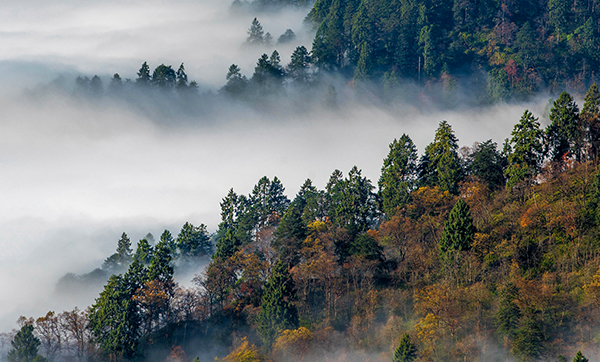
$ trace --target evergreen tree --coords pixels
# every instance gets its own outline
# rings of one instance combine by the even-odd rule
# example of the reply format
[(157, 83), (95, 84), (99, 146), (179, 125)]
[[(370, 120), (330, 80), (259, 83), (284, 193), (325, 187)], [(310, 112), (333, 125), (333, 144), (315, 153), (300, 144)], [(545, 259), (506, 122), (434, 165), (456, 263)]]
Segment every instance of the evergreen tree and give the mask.
[(540, 318), (537, 311), (530, 307), (528, 307), (521, 320), (519, 329), (516, 332), (513, 342), (512, 351), (517, 357), (518, 361), (537, 361), (544, 352), (544, 336)]
[(263, 341), (263, 345), (269, 349), (277, 337), (279, 331), (288, 329), (292, 330), (298, 328), (299, 323), (297, 310), (294, 304), (295, 296), (295, 292), (293, 280), (289, 274), (288, 269), (282, 260), (279, 260), (274, 267), (271, 275), (265, 286), (261, 304), (261, 309), (257, 317), (257, 329)]
[(491, 191), (505, 185), (505, 177), (504, 172), (507, 165), (507, 160), (497, 149), (497, 144), (491, 140), (478, 144), (473, 152), (470, 156), (469, 165), (469, 173), (478, 178), (488, 186)]
[(519, 322), (522, 315), (520, 310), (516, 302), (519, 291), (515, 284), (509, 281), (501, 290), (498, 310), (495, 316), (495, 322), (498, 332), (499, 333), (513, 339), (519, 327)]
[(540, 129), (540, 125), (537, 118), (534, 117), (532, 113), (526, 110), (518, 123), (514, 128), (511, 134), (510, 146), (512, 151), (508, 156), (508, 166), (505, 172), (508, 179), (507, 186), (512, 187), (521, 181), (530, 180), (537, 176), (543, 160), (543, 145), (542, 141), (543, 133)]
[(134, 256), (133, 254), (133, 261), (137, 261), (143, 265), (148, 266), (152, 259), (153, 253), (153, 249), (152, 247), (146, 238), (139, 240)]
[(585, 357), (583, 355), (581, 351), (578, 351), (575, 357), (574, 358), (573, 362), (589, 362), (589, 360)]
[(246, 41), (248, 44), (255, 45), (263, 45), (264, 43), (264, 31), (262, 26), (259, 21), (255, 18), (254, 18), (248, 31), (248, 37)]
[(176, 73), (177, 84), (176, 85), (178, 91), (185, 91), (188, 87), (188, 77), (185, 71), (184, 64), (182, 63), (178, 69)]
[(389, 154), (384, 160), (379, 181), (379, 193), (381, 197), (382, 207), (383, 211), (388, 217), (392, 217), (398, 208), (400, 208), (408, 202), (410, 193), (415, 187), (418, 157), (416, 148), (411, 138), (404, 133), (398, 142), (396, 139), (389, 145), (390, 150)]
[(172, 260), (172, 248), (169, 244), (169, 239), (161, 237), (161, 241), (156, 245), (152, 259), (148, 268), (148, 274), (149, 280), (158, 280), (164, 283), (172, 283), (172, 281), (174, 270), (171, 264)]
[(145, 61), (137, 73), (138, 77), (136, 80), (136, 85), (143, 86), (147, 86), (149, 85), (151, 81), (150, 70), (149, 65)]
[(305, 84), (309, 81), (310, 77), (309, 71), (311, 60), (310, 55), (306, 47), (302, 46), (298, 46), (294, 51), (291, 56), (291, 61), (289, 65), (288, 63), (287, 70), (288, 76), (297, 84)]
[(449, 215), (448, 219), (445, 224), (439, 244), (440, 252), (444, 253), (455, 250), (470, 250), (475, 233), (475, 229), (468, 204), (463, 199), (459, 199), (454, 206)]
[(405, 333), (402, 338), (398, 347), (395, 351), (391, 362), (410, 362), (414, 361), (417, 357), (417, 350), (416, 346), (412, 343), (409, 334)]
[(288, 29), (281, 35), (280, 35), (277, 41), (277, 44), (283, 44), (291, 42), (291, 41), (295, 40), (296, 36), (294, 32), (290, 29)]
[(168, 66), (161, 64), (154, 71), (152, 77), (152, 83), (159, 88), (164, 90), (168, 90), (172, 89), (175, 85), (177, 80), (177, 75), (170, 65)]
[(577, 161), (581, 160), (582, 140), (582, 132), (579, 117), (579, 110), (571, 95), (566, 92), (562, 92), (558, 99), (554, 103), (549, 115), (551, 123), (548, 127), (546, 133), (547, 135), (548, 145), (553, 161), (560, 162), (568, 155), (575, 158)]
[(136, 305), (133, 300), (133, 296), (136, 290), (131, 288), (131, 285), (120, 275), (112, 275), (100, 295), (96, 300), (95, 304), (91, 307), (89, 315), (89, 327), (95, 341), (100, 347), (103, 353), (112, 356), (116, 359), (123, 357), (130, 359), (135, 355), (138, 343), (140, 320)]
[(453, 194), (458, 194), (459, 184), (463, 177), (463, 172), (458, 154), (458, 141), (450, 125), (445, 121), (441, 121), (436, 132), (434, 141), (426, 147), (424, 156), (421, 161), (422, 165), (420, 168), (422, 173), (420, 178), (426, 186), (438, 186), (441, 190), (448, 191)]
[(597, 160), (600, 153), (600, 92), (597, 85), (594, 83), (589, 89), (585, 96), (583, 106), (580, 117), (582, 124), (582, 126), (585, 130), (585, 142), (588, 148), (587, 153), (588, 159)]
[(221, 90), (221, 91), (233, 96), (238, 96), (242, 94), (245, 90), (248, 82), (245, 76), (242, 75), (240, 69), (237, 65), (233, 64), (229, 68), (226, 77), (227, 82), (225, 86)]
[(201, 224), (200, 226), (196, 227), (187, 222), (183, 226), (176, 240), (177, 249), (180, 257), (187, 258), (191, 258), (209, 255), (212, 253), (212, 245), (205, 225)]
[(25, 324), (15, 335), (11, 342), (12, 348), (8, 353), (6, 357), (9, 362), (44, 362), (47, 360), (38, 354), (38, 348), (42, 342), (33, 334), (34, 327), (30, 324)]

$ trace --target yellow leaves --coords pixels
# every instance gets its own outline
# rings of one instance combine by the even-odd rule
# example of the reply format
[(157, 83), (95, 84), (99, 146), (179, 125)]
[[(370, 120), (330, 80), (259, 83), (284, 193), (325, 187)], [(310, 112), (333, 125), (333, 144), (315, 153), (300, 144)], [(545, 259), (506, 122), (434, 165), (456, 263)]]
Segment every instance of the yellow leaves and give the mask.
[(313, 333), (305, 327), (301, 327), (294, 330), (284, 330), (276, 340), (273, 349), (276, 352), (293, 359), (295, 361), (303, 361), (310, 349), (310, 345), (314, 338)]
[(319, 220), (315, 220), (307, 225), (308, 230), (309, 234), (323, 233), (323, 232), (327, 231), (327, 227), (328, 227), (327, 223)]
[(417, 337), (424, 347), (420, 354), (427, 356), (431, 356), (435, 351), (435, 347), (436, 343), (439, 339), (439, 328), (440, 330), (439, 322), (439, 318), (433, 314), (429, 313), (423, 318), (419, 322), (415, 327), (417, 333)]
[(260, 354), (257, 347), (254, 344), (250, 345), (245, 336), (241, 344), (232, 352), (221, 361), (226, 362), (259, 362), (266, 361), (265, 357)]

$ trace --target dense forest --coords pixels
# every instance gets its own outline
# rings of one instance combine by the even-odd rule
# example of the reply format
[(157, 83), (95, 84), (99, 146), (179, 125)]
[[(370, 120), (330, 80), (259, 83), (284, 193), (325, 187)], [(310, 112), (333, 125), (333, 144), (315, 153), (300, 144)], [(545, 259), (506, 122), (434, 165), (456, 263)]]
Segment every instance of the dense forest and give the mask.
[[(579, 1), (559, 0), (456, 0), (452, 1), (436, 0), (403, 1), (399, 0), (317, 0), (304, 21), (315, 35), (312, 44), (298, 44), (291, 55), (289, 64), (281, 64), (280, 53), (273, 48), (286, 44), (296, 45), (299, 41), (291, 28), (275, 40), (272, 34), (265, 32), (257, 17), (250, 24), (246, 45), (266, 52), (259, 58), (251, 75), (246, 77), (236, 63), (224, 71), (226, 83), (220, 90), (220, 94), (262, 105), (266, 96), (280, 96), (288, 91), (293, 98), (299, 93), (310, 94), (316, 98), (331, 98), (339, 86), (373, 94), (378, 98), (388, 102), (399, 99), (422, 101), (423, 97), (448, 107), (454, 107), (465, 102), (478, 105), (504, 101), (523, 100), (540, 93), (556, 95), (563, 89), (582, 96), (592, 83), (596, 82), (600, 64), (600, 3), (594, 0)], [(160, 65), (156, 81), (143, 66), (134, 83), (150, 81), (163, 88), (171, 88), (188, 80), (180, 67), (177, 72), (169, 66)], [(255, 1), (254, 6), (265, 8), (308, 5), (304, 2), (274, 1)], [(92, 93), (99, 90), (99, 77), (96, 82), (87, 80)], [(119, 87), (120, 78), (117, 74), (110, 84)], [(241, 6), (239, 1), (233, 4), (234, 9)]]
[[(600, 355), (598, 340), (600, 305), (600, 228), (600, 171), (598, 161), (600, 142), (600, 91), (594, 83), (588, 91), (581, 110), (567, 91), (555, 100), (549, 114), (550, 124), (542, 129), (537, 117), (526, 109), (501, 149), (491, 139), (462, 149), (450, 124), (441, 120), (432, 141), (420, 156), (411, 138), (405, 134), (391, 142), (376, 186), (355, 166), (347, 174), (335, 169), (324, 190), (317, 189), (308, 178), (292, 201), (285, 194), (281, 179), (262, 177), (247, 196), (231, 190), (221, 201), (221, 223), (212, 237), (203, 225), (184, 224), (176, 238), (166, 229), (156, 244), (150, 236), (139, 241), (134, 249), (126, 232), (121, 235), (115, 253), (107, 258), (101, 269), (109, 279), (92, 307), (18, 320), (21, 329), (3, 337), (9, 362), (40, 361), (166, 360), (281, 361), (489, 361), (584, 360)], [(209, 264), (193, 279), (194, 287), (181, 287), (174, 281), (174, 270), (204, 265)]]

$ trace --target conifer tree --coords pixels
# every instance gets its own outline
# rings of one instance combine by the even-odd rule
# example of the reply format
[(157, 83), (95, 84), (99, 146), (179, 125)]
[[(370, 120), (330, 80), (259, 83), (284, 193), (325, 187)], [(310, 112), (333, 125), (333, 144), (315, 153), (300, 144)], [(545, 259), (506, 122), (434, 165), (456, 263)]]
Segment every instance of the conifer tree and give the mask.
[(136, 80), (136, 85), (143, 86), (147, 86), (149, 85), (151, 81), (150, 70), (149, 65), (145, 61), (137, 73), (138, 77)]
[(549, 115), (551, 123), (546, 130), (548, 146), (553, 161), (557, 162), (561, 162), (566, 155), (573, 157), (577, 160), (581, 160), (582, 136), (582, 131), (579, 116), (579, 110), (571, 95), (566, 92), (562, 92), (558, 99), (554, 103)]
[(260, 45), (264, 44), (264, 31), (262, 26), (255, 16), (251, 24), (250, 30), (249, 28), (248, 33), (248, 37), (246, 41), (248, 44), (255, 45)]
[(395, 214), (396, 210), (408, 202), (410, 192), (413, 190), (416, 181), (417, 161), (417, 150), (411, 138), (404, 133), (398, 142), (396, 139), (388, 146), (390, 150), (388, 155), (385, 159), (381, 171), (381, 175), (378, 183), (379, 187), (379, 193), (381, 198), (383, 212), (390, 218)]
[(421, 182), (428, 186), (437, 186), (444, 191), (448, 191), (453, 194), (458, 194), (459, 183), (463, 177), (463, 172), (458, 154), (458, 141), (449, 123), (443, 120), (436, 131), (434, 141), (426, 147), (424, 156), (421, 161), (420, 169), (421, 175), (420, 174)]
[(585, 129), (585, 141), (588, 147), (587, 154), (587, 158), (593, 160), (597, 160), (600, 153), (600, 92), (597, 85), (594, 83), (589, 89), (585, 96), (583, 106), (580, 117), (582, 123), (582, 127)]
[(417, 350), (416, 346), (412, 343), (409, 334), (405, 333), (402, 338), (398, 347), (395, 351), (391, 362), (411, 362), (415, 360), (417, 356)]
[(589, 362), (589, 360), (585, 357), (583, 355), (581, 351), (578, 351), (575, 357), (574, 358), (573, 362)]
[(461, 250), (465, 251), (470, 250), (475, 233), (475, 229), (468, 204), (463, 199), (459, 199), (454, 206), (449, 215), (449, 217), (445, 224), (439, 244), (440, 252), (444, 253), (455, 250)]
[(280, 330), (293, 329), (297, 329), (299, 324), (297, 308), (294, 304), (295, 296), (295, 289), (293, 281), (288, 271), (287, 265), (280, 259), (273, 268), (271, 276), (265, 286), (261, 304), (261, 309), (257, 317), (257, 329), (266, 348), (270, 347), (277, 337)]
[(9, 362), (45, 362), (47, 358), (38, 355), (38, 348), (42, 342), (33, 334), (34, 327), (30, 324), (25, 324), (16, 334), (11, 342), (12, 348), (8, 353), (6, 357)]
[(500, 295), (500, 300), (497, 312), (495, 318), (495, 323), (499, 333), (510, 338), (514, 337), (518, 329), (520, 319), (522, 315), (516, 301), (519, 291), (515, 284), (509, 281), (502, 289)]
[(538, 173), (542, 163), (544, 154), (542, 141), (543, 135), (538, 120), (530, 111), (526, 110), (520, 120), (515, 126), (511, 134), (510, 147), (512, 151), (508, 156), (508, 166), (505, 172), (508, 180), (507, 186), (512, 187), (521, 181), (533, 179)]

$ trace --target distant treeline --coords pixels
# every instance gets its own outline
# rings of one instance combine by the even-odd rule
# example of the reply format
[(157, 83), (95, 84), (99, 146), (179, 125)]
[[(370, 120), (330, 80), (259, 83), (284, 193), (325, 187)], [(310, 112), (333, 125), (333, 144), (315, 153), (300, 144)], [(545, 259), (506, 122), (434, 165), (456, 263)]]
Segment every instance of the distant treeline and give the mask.
[[(285, 195), (283, 183), (277, 178), (262, 177), (248, 195), (237, 194), (232, 188), (221, 201), (221, 222), (211, 238), (204, 227), (186, 223), (176, 239), (166, 230), (155, 246), (143, 238), (134, 251), (126, 234), (118, 241), (117, 252), (106, 260), (104, 269), (113, 273), (91, 309), (20, 320), (22, 328), (15, 336), (7, 359), (11, 362), (50, 360), (106, 361), (133, 360), (199, 361), (218, 360), (239, 362), (304, 360), (317, 361), (509, 361), (568, 360), (562, 355), (573, 356), (576, 362), (587, 361), (578, 348), (597, 355), (600, 306), (600, 171), (598, 161), (600, 146), (600, 93), (595, 83), (588, 91), (581, 111), (569, 93), (562, 92), (549, 111), (550, 124), (543, 129), (534, 114), (526, 110), (501, 149), (491, 139), (462, 149), (450, 124), (443, 120), (421, 156), (408, 134), (392, 141), (376, 187), (355, 165), (346, 175), (335, 169), (323, 190), (317, 189), (308, 178), (292, 201)], [(192, 279), (196, 287), (180, 288), (173, 279), (175, 268), (197, 264), (214, 251), (204, 272)]]

